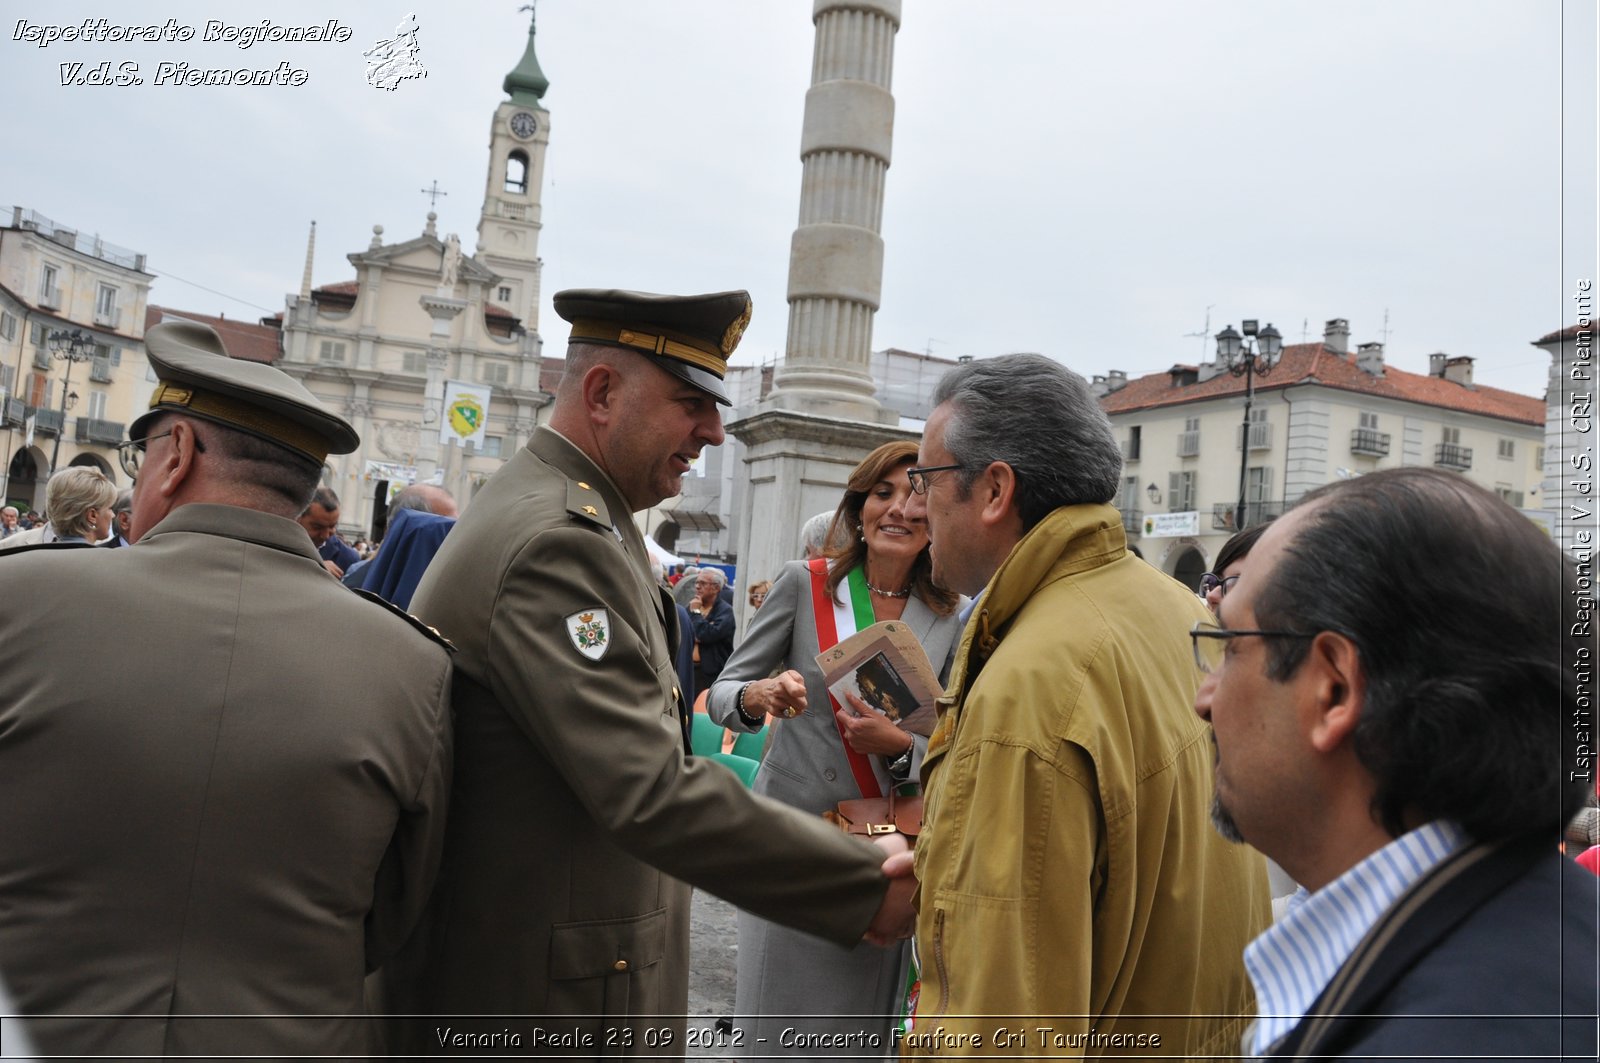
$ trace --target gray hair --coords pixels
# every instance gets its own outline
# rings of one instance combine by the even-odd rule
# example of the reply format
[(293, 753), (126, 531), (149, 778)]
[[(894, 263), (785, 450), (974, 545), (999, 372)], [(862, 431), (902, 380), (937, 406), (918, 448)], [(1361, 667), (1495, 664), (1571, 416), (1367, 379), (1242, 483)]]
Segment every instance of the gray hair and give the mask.
[(131, 512), (132, 500), (132, 489), (123, 489), (117, 494), (116, 498), (111, 507), (113, 514), (119, 514)]
[(197, 439), (210, 448), (220, 476), (251, 499), (250, 505), (263, 511), (293, 517), (306, 515), (315, 488), (318, 502), (324, 491), (332, 501), (330, 508), (338, 508), (338, 499), (331, 489), (317, 487), (324, 465), (283, 445), (254, 434), (208, 419), (188, 417), (176, 413), (158, 417), (146, 427), (148, 439), (181, 417), (196, 430)]
[(399, 491), (389, 505), (389, 511), (408, 509), (428, 513), (439, 513), (445, 510), (454, 512), (456, 508), (453, 496), (447, 489), (427, 484), (412, 484)]
[(696, 576), (697, 580), (704, 577), (712, 579), (720, 589), (726, 585), (726, 575), (724, 571), (714, 566), (707, 566), (700, 568)]
[(801, 529), (801, 559), (807, 559), (821, 555), (825, 547), (827, 534), (835, 511), (829, 510), (817, 514), (808, 519)]
[(117, 489), (100, 469), (85, 466), (71, 466), (50, 477), (47, 487), (47, 505), (52, 529), (58, 537), (74, 536), (87, 537), (91, 529), (84, 516), (90, 508), (109, 509), (117, 494)]
[(1016, 473), (1018, 506), (1025, 532), (1061, 506), (1110, 502), (1116, 495), (1124, 462), (1109, 421), (1082, 376), (1039, 354), (1015, 354), (958, 365), (941, 379), (933, 395), (934, 405), (951, 404), (943, 441), (953, 460), (962, 464), (956, 479), (965, 494), (984, 468), (994, 461), (1006, 462)]
[(673, 598), (677, 605), (686, 606), (696, 596), (695, 583), (695, 577), (699, 571), (698, 566), (686, 565), (679, 580), (673, 587)]
[[(206, 437), (216, 448), (218, 457), (225, 463), (226, 473), (234, 483), (247, 489), (264, 511), (280, 513), (286, 501), (292, 509), (283, 515), (292, 517), (310, 510), (307, 501), (323, 471), (320, 464), (273, 441), (211, 421), (206, 426)], [(338, 509), (338, 498), (330, 489), (316, 488), (315, 500), (320, 503), (324, 490), (333, 503), (326, 508)]]

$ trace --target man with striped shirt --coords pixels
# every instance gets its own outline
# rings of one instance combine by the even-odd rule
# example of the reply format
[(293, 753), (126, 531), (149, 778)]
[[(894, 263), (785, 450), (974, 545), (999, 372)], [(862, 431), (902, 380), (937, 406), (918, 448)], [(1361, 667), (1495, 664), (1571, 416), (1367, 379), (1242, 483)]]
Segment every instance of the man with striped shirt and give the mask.
[(1432, 1056), (1595, 1057), (1596, 882), (1557, 853), (1562, 828), (1582, 804), (1586, 785), (1583, 736), (1572, 728), (1588, 699), (1577, 672), (1589, 669), (1594, 641), (1587, 620), (1561, 619), (1577, 599), (1577, 574), (1546, 535), (1505, 503), (1458, 475), (1411, 466), (1319, 488), (1263, 534), (1213, 624), (1202, 622), (1193, 631), (1197, 659), (1210, 674), (1197, 696), (1196, 710), (1213, 725), (1218, 758), (1213, 819), (1224, 836), (1257, 846), (1302, 884), (1283, 918), (1244, 949), (1244, 963), (1257, 992), (1259, 1020), (1244, 1046), (1247, 1055), (1300, 1058)]

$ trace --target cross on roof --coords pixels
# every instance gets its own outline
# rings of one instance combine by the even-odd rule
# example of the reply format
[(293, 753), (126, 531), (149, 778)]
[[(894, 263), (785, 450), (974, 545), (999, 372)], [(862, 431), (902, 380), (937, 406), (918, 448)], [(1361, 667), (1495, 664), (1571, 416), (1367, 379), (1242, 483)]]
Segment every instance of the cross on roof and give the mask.
[(448, 196), (447, 192), (439, 190), (435, 178), (430, 188), (420, 189), (421, 194), (430, 195), (430, 210), (435, 209), (437, 197)]

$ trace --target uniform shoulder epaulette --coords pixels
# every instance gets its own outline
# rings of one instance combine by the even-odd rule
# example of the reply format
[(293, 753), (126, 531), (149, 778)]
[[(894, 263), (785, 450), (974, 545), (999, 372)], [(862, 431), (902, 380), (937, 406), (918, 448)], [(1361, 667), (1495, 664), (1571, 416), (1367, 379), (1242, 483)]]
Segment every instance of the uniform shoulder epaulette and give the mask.
[(11, 547), (0, 551), (0, 558), (39, 551), (70, 550), (89, 548), (94, 548), (94, 545), (84, 542), (69, 542), (51, 541), (34, 543)]
[(601, 493), (583, 480), (569, 480), (567, 498), (568, 513), (573, 516), (598, 525), (608, 530), (613, 530), (613, 524)]
[(383, 608), (401, 618), (432, 641), (454, 654), (457, 650), (456, 646), (439, 631), (408, 612), (376, 594), (359, 588), (349, 588), (358, 596)]

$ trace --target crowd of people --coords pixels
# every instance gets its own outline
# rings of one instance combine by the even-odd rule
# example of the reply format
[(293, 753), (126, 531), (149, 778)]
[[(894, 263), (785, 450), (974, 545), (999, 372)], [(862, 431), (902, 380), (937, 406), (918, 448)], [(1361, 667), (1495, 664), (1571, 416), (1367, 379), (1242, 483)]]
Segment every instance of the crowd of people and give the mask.
[[(1315, 489), (1279, 518), (1230, 539), (1196, 589), (1183, 586), (1131, 552), (1115, 507), (1123, 456), (1086, 380), (1043, 356), (1017, 355), (962, 364), (940, 381), (921, 440), (880, 445), (852, 470), (837, 506), (796, 530), (798, 559), (744, 588), (753, 612), (738, 633), (726, 571), (707, 565), (666, 586), (632, 516), (673, 495), (700, 450), (722, 442), (723, 374), (752, 311), (746, 292), (679, 297), (586, 288), (554, 296), (572, 335), (550, 418), (460, 512), (446, 491), (417, 486), (394, 498), (383, 543), (368, 558), (338, 537), (339, 497), (320, 482), (325, 458), (357, 447), (354, 429), (279, 369), (231, 358), (208, 326), (169, 321), (146, 334), (157, 390), (121, 450), (130, 498), (94, 469), (65, 469), (49, 480), (46, 534), (0, 553), (0, 593), (31, 608), (0, 611), (0, 966), (23, 1040), (51, 1056), (520, 1054), (849, 1058), (987, 1056), (1596, 1058), (1598, 878), (1584, 869), (1597, 828), (1590, 731), (1593, 593), (1551, 540), (1503, 501), (1454, 473), (1402, 466)], [(831, 690), (816, 657), (880, 621), (914, 635), (942, 691), (926, 735)], [(713, 1036), (686, 1017), (690, 888), (740, 908), (736, 1016)], [(767, 738), (753, 786), (690, 749), (695, 703), (718, 726)], [(836, 814), (856, 801), (921, 812), (864, 823)], [(8, 511), (0, 549), (31, 533)]]

